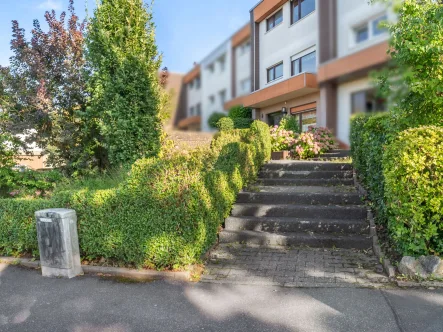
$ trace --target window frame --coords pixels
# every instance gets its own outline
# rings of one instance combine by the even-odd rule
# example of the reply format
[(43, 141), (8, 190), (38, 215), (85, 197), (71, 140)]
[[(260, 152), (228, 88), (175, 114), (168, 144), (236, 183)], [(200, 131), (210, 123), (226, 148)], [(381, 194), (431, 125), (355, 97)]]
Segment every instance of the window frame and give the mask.
[[(293, 60), (291, 60), (291, 77), (294, 76), (298, 75), (305, 72), (307, 71), (303, 71), (302, 64), (302, 58), (303, 58), (314, 53), (315, 53), (316, 64), (317, 66), (317, 59), (316, 50), (313, 51), (304, 55)], [(299, 62), (298, 67), (299, 65), (299, 72), (297, 73), (294, 72), (294, 65), (292, 64), (297, 61)]]
[[(266, 20), (266, 31), (268, 32), (272, 30), (278, 26), (283, 23), (284, 19), (283, 14), (283, 8), (281, 8), (277, 11)], [(276, 15), (278, 14), (281, 13), (281, 23), (280, 21), (277, 25), (275, 22)], [(269, 27), (269, 24), (272, 19), (273, 23), (273, 26), (271, 27)]]
[[(292, 25), (298, 22), (311, 14), (316, 11), (317, 7), (315, 1), (314, 2), (314, 6), (315, 6), (314, 10), (302, 17), (302, 5), (303, 1), (301, 0), (293, 0), (291, 6), (291, 25)], [(294, 11), (294, 9), (297, 5), (298, 7), (298, 11), (297, 20), (295, 20)]]
[[(283, 61), (280, 62), (272, 66), (267, 68), (267, 83), (270, 83), (279, 79), (283, 77), (284, 75)], [(282, 67), (282, 75), (278, 77), (275, 77), (275, 69), (281, 65)], [(269, 78), (269, 74), (271, 70), (274, 72), (274, 77), (271, 81)]]
[[(359, 25), (352, 28), (353, 38), (353, 44), (357, 46), (365, 43), (376, 38), (378, 38), (389, 32), (386, 28), (377, 33), (375, 33), (376, 28), (375, 30), (374, 24), (377, 20), (379, 25), (381, 21), (382, 22), (388, 20), (388, 15), (387, 13), (383, 13), (366, 21), (364, 24)], [(367, 30), (367, 38), (363, 40), (359, 41), (357, 40), (358, 34), (358, 32), (363, 30)]]

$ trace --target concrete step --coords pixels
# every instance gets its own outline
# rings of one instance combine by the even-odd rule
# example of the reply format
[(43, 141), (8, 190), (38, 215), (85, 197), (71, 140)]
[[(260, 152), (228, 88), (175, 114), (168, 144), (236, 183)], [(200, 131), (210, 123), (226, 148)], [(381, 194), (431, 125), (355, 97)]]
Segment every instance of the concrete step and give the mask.
[(366, 220), (360, 219), (353, 220), (345, 219), (322, 219), (300, 218), (276, 217), (230, 217), (225, 220), (225, 229), (233, 231), (247, 230), (260, 231), (275, 233), (300, 232), (332, 233), (355, 234), (361, 234), (365, 235), (369, 234), (369, 225)]
[(259, 174), (259, 178), (275, 179), (273, 178), (288, 179), (353, 179), (353, 174), (351, 170), (347, 171), (282, 171), (262, 170)]
[(262, 193), (277, 193), (275, 194), (284, 193), (288, 194), (295, 193), (329, 193), (333, 194), (337, 193), (348, 194), (356, 194), (357, 192), (356, 188), (352, 186), (265, 186), (253, 185), (244, 190), (245, 192)]
[(301, 161), (283, 160), (281, 161), (271, 161), (263, 166), (263, 171), (348, 171), (352, 171), (352, 164), (348, 163), (336, 163), (316, 161)]
[(246, 203), (269, 204), (287, 204), (310, 205), (361, 205), (363, 203), (360, 197), (357, 193), (326, 193), (292, 192), (256, 192), (258, 193), (250, 192), (241, 192), (237, 197), (237, 203)]
[(258, 178), (257, 183), (258, 185), (271, 186), (338, 186), (340, 185), (351, 186), (354, 184), (354, 180), (352, 178), (346, 179), (298, 179), (280, 179), (272, 178), (274, 179), (266, 178)]
[(353, 248), (358, 249), (366, 249), (370, 248), (372, 244), (372, 240), (368, 237), (360, 235), (338, 234), (320, 234), (299, 232), (289, 233), (271, 233), (247, 230), (237, 231), (224, 230), (219, 235), (219, 239), (221, 243), (242, 243), (248, 245), (277, 246), (305, 246), (321, 248), (344, 248), (349, 249)]
[(367, 211), (365, 206), (351, 205), (346, 206), (334, 205), (324, 206), (326, 205), (294, 205), (276, 204), (272, 205), (258, 204), (235, 204), (232, 210), (231, 215), (234, 217), (248, 216), (263, 217), (285, 217), (331, 219), (361, 219), (366, 220), (367, 216)]

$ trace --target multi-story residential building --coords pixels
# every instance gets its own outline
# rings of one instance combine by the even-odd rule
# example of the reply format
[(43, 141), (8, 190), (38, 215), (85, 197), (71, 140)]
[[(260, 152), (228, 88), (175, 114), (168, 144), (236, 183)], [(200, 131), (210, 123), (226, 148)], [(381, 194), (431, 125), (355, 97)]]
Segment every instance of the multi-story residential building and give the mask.
[(317, 0), (294, 0), (290, 1), (262, 0), (251, 11), (252, 51), (252, 76), (251, 80), (252, 92), (244, 101), (244, 106), (253, 108), (255, 117), (272, 125), (278, 123), (284, 114), (291, 114), (299, 119), (301, 126), (306, 130), (308, 125), (315, 125), (317, 121), (317, 110), (320, 100), (320, 90), (317, 83), (318, 23)]
[(251, 10), (252, 44), (252, 93), (245, 100), (244, 105), (254, 109), (255, 117), (271, 124), (277, 124), (285, 113), (298, 117), (302, 130), (311, 125), (326, 126), (334, 132), (342, 146), (349, 146), (349, 127), (351, 115), (360, 112), (383, 110), (384, 102), (376, 97), (368, 74), (371, 70), (379, 68), (388, 62), (387, 49), (388, 32), (380, 26), (380, 22), (392, 18), (393, 14), (382, 4), (371, 5), (365, 0), (263, 0)]
[[(357, 112), (379, 111), (384, 109), (384, 102), (375, 95), (369, 75), (370, 71), (383, 67), (389, 59), (387, 53), (389, 36), (387, 30), (380, 26), (380, 22), (393, 19), (394, 15), (383, 3), (369, 4), (367, 0), (261, 0), (250, 12), (250, 24), (242, 29), (203, 60), (200, 65), (188, 74), (189, 78), (201, 77), (202, 91), (200, 95), (202, 108), (201, 128), (208, 131), (207, 119), (211, 114), (236, 105), (242, 105), (253, 109), (254, 118), (264, 121), (271, 125), (277, 124), (286, 113), (298, 118), (302, 131), (311, 126), (326, 126), (332, 130), (343, 147), (349, 145), (350, 117)], [(188, 108), (192, 106), (194, 102), (188, 102)]]
[(251, 47), (250, 36), (250, 25), (247, 24), (208, 55), (185, 76), (183, 82), (184, 86), (183, 93), (181, 100), (181, 108), (176, 119), (176, 123), (180, 129), (209, 131), (214, 130), (208, 126), (208, 118), (214, 113), (220, 113), (228, 111), (232, 106), (241, 105), (243, 102), (242, 97), (250, 93), (250, 63), (251, 59), (250, 52)]
[(352, 115), (361, 112), (383, 111), (385, 106), (384, 101), (376, 97), (369, 73), (373, 70), (378, 69), (385, 65), (389, 59), (387, 54), (389, 33), (381, 26), (379, 22), (396, 19), (394, 13), (383, 4), (378, 3), (371, 5), (365, 0), (333, 0), (323, 1), (319, 0), (321, 4), (318, 8), (319, 16), (319, 58), (318, 81), (321, 92), (321, 106), (318, 113), (322, 125), (326, 126), (333, 130), (339, 140), (344, 146), (349, 146), (350, 119)]

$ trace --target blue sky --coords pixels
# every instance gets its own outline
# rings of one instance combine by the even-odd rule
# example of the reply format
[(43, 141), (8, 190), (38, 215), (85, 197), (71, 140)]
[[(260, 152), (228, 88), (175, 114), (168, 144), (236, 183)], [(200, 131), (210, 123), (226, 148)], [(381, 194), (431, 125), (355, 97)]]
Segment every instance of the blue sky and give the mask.
[[(154, 4), (154, 18), (157, 28), (157, 41), (159, 49), (163, 54), (163, 66), (167, 66), (170, 71), (185, 72), (191, 69), (194, 61), (199, 62), (213, 49), (248, 22), (249, 18), (249, 11), (259, 0), (156, 0)], [(38, 18), (41, 22), (45, 21), (43, 15), (46, 10), (54, 9), (58, 13), (67, 8), (68, 0), (0, 0), (0, 65), (8, 65), (11, 54), (10, 48), (11, 32), (11, 20), (18, 20), (21, 27), (25, 28), (27, 33), (31, 32), (33, 20)], [(89, 5), (90, 16), (97, 0), (75, 0), (76, 13), (84, 17), (86, 2)]]

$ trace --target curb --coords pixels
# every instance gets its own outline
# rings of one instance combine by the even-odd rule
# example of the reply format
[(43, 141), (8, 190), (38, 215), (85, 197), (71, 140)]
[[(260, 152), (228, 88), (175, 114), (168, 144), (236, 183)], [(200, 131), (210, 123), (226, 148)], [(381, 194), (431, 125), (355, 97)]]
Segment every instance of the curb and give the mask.
[[(187, 281), (191, 281), (191, 272), (189, 271), (170, 272), (150, 270), (137, 270), (125, 268), (109, 267), (100, 266), (82, 265), (83, 272), (86, 274), (100, 274), (105, 276), (120, 277), (141, 281), (164, 280)], [(0, 257), (0, 263), (3, 263), (15, 265), (19, 265), (30, 268), (40, 268), (40, 261), (23, 258)]]
[(424, 287), (429, 288), (443, 288), (443, 282), (433, 281), (424, 281), (420, 282), (406, 281), (396, 281), (398, 287), (405, 288), (420, 288)]
[[(389, 279), (393, 280), (396, 275), (396, 271), (395, 267), (391, 264), (390, 260), (385, 258), (385, 256), (380, 246), (377, 234), (374, 216), (373, 212), (369, 206), (367, 206), (367, 219), (370, 225), (370, 237), (372, 237), (372, 243), (373, 241), (372, 248), (374, 253), (379, 259), (383, 267), (389, 278)], [(353, 173), (353, 177), (355, 186), (359, 194), (367, 198), (368, 194), (366, 189), (359, 183), (357, 173), (354, 168)]]

